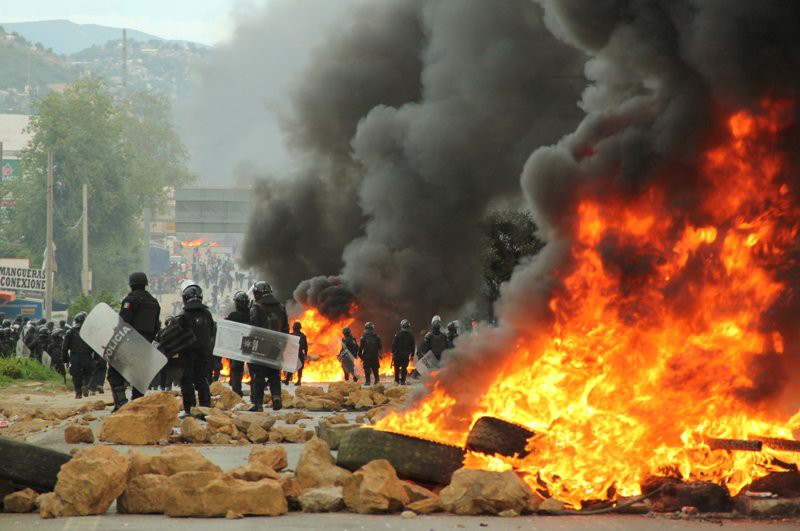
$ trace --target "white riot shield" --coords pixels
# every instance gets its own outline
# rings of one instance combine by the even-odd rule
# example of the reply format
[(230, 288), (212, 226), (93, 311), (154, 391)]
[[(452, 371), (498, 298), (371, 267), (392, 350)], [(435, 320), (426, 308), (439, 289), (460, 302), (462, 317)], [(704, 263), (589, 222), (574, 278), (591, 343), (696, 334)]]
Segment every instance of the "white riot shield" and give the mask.
[(424, 356), (415, 360), (415, 367), (419, 373), (423, 376), (427, 376), (430, 372), (439, 368), (439, 360), (437, 359), (432, 351), (428, 351)]
[(145, 392), (156, 375), (167, 363), (167, 358), (134, 329), (130, 324), (125, 322), (111, 307), (101, 302), (92, 309), (80, 329), (80, 336), (96, 353), (101, 353), (111, 366), (115, 369), (136, 389)]
[(298, 366), (299, 354), (299, 337), (292, 335), (227, 320), (217, 321), (217, 330), (216, 341), (213, 354), (217, 356), (265, 366), (289, 372), (295, 372)]
[(46, 367), (51, 367), (52, 363), (52, 358), (47, 351), (43, 351), (42, 356), (42, 364)]
[(30, 351), (21, 338), (17, 341), (16, 350), (17, 356), (22, 358), (26, 358), (30, 357)]
[(341, 363), (343, 370), (356, 377), (360, 379), (363, 375), (363, 368), (356, 363), (353, 353), (345, 346), (344, 342), (342, 342), (342, 348), (340, 352), (337, 356), (337, 358)]

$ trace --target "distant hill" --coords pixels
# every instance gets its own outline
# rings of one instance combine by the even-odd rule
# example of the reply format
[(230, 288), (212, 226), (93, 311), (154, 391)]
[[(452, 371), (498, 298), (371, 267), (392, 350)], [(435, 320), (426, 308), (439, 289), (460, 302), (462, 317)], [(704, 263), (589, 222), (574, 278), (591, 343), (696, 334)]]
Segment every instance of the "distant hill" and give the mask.
[[(121, 39), (123, 29), (91, 24), (79, 24), (66, 20), (45, 20), (41, 21), (6, 23), (0, 22), (0, 26), (10, 33), (15, 32), (32, 43), (41, 43), (45, 49), (51, 49), (55, 53), (61, 55), (69, 55), (96, 45), (102, 45), (111, 40)], [(159, 37), (128, 29), (127, 34), (128, 39), (143, 42), (154, 40), (164, 40)]]

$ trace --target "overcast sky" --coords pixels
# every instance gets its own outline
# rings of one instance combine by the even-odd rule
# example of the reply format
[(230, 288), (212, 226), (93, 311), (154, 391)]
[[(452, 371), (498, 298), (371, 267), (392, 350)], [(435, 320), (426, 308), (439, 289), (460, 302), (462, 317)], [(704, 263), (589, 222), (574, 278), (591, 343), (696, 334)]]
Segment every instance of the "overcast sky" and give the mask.
[(187, 40), (212, 45), (228, 39), (233, 29), (233, 15), (270, 2), (271, 0), (24, 0), (0, 0), (0, 19), (5, 22), (15, 22), (56, 19), (67, 19), (77, 23), (88, 23), (139, 30), (162, 38)]

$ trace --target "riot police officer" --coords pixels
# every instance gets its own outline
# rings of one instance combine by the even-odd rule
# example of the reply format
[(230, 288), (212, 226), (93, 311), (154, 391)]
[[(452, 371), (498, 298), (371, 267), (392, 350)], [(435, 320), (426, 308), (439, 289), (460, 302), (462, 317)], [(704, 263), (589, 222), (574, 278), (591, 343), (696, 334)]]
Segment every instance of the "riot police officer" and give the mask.
[[(131, 291), (122, 301), (119, 313), (123, 320), (128, 323), (140, 334), (149, 341), (153, 341), (160, 327), (160, 306), (157, 300), (145, 289), (148, 283), (147, 275), (142, 272), (134, 272), (129, 275), (129, 284)], [(125, 387), (126, 382), (122, 375), (112, 367), (108, 367), (108, 380), (110, 385), (115, 406), (114, 412), (127, 402)], [(145, 391), (132, 388), (132, 400), (141, 397)]]
[(396, 384), (402, 385), (406, 385), (406, 381), (408, 365), (416, 347), (415, 340), (410, 330), (410, 323), (407, 319), (403, 319), (400, 325), (400, 329), (395, 335), (392, 342), (392, 352), (394, 371), (394, 380)]
[(364, 333), (361, 338), (357, 357), (361, 358), (365, 376), (365, 385), (369, 387), (371, 379), (371, 375), (374, 375), (375, 384), (380, 383), (379, 376), (379, 359), (382, 347), (382, 343), (380, 338), (375, 332), (373, 323), (367, 322), (364, 329)]
[(450, 321), (447, 326), (447, 336), (448, 348), (453, 348), (455, 339), (459, 336), (458, 331), (458, 325), (456, 321)]
[(87, 397), (89, 393), (88, 385), (94, 370), (94, 366), (92, 362), (93, 351), (80, 336), (80, 330), (86, 318), (86, 312), (79, 312), (74, 319), (74, 325), (66, 334), (63, 341), (61, 353), (63, 361), (68, 364), (70, 373), (72, 377), (76, 395), (75, 398)]
[[(302, 326), (300, 322), (293, 322), (291, 335), (299, 337), (298, 363), (299, 367), (297, 371), (297, 381), (296, 385), (300, 386), (301, 385), (303, 369), (308, 353), (308, 344), (306, 335), (302, 331)], [(284, 384), (288, 385), (290, 383), (294, 373), (286, 372), (285, 377)]]
[(57, 328), (52, 333), (50, 337), (50, 343), (48, 347), (48, 351), (52, 357), (52, 367), (62, 376), (66, 385), (66, 378), (65, 361), (63, 357), (62, 350), (65, 333), (64, 328)]
[[(211, 406), (210, 384), (209, 380), (211, 372), (210, 365), (216, 337), (216, 324), (207, 306), (203, 304), (203, 293), (199, 285), (190, 281), (182, 286), (183, 311), (177, 317), (181, 322), (182, 326), (191, 330), (197, 340), (189, 347), (181, 350), (180, 355), (183, 362), (183, 374), (181, 380), (181, 392), (185, 414), (189, 414), (198, 401), (200, 406), (207, 407)], [(197, 400), (195, 396), (195, 390), (197, 394)]]
[[(253, 287), (254, 302), (250, 310), (251, 325), (284, 333), (289, 333), (288, 316), (285, 308), (274, 296), (271, 286), (266, 281), (257, 281)], [(253, 405), (250, 411), (263, 411), (264, 392), (268, 382), (272, 402), (273, 411), (282, 409), (280, 369), (269, 367), (262, 365), (250, 363), (248, 365), (251, 376), (251, 401)]]
[[(233, 297), (235, 309), (226, 318), (226, 320), (250, 325), (250, 299), (246, 292), (242, 291), (237, 291)], [(230, 383), (232, 390), (240, 396), (243, 396), (242, 383), (245, 365), (243, 361), (230, 359)]]
[(438, 315), (433, 318), (431, 325), (432, 329), (425, 336), (418, 353), (418, 357), (423, 357), (428, 351), (432, 351), (437, 360), (441, 360), (441, 355), (448, 347), (448, 343), (447, 336), (441, 331), (441, 319)]

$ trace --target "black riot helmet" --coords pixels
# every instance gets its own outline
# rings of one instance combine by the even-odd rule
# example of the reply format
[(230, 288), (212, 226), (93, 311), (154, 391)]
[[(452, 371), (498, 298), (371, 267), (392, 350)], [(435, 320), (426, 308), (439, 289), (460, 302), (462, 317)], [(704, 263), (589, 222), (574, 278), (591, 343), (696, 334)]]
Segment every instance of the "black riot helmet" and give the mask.
[(403, 319), (401, 322), (400, 326), (402, 330), (409, 330), (410, 328), (410, 323), (408, 319)]
[(44, 336), (49, 335), (49, 331), (46, 325), (39, 325), (37, 329), (37, 334), (40, 336)]
[(255, 298), (259, 298), (268, 295), (272, 293), (272, 288), (267, 282), (263, 281), (259, 281), (254, 284), (253, 289), (253, 294)]
[(240, 311), (246, 311), (250, 305), (250, 301), (249, 297), (246, 292), (242, 291), (237, 291), (233, 297), (234, 304), (236, 309)]
[(374, 324), (371, 322), (367, 322), (364, 327), (365, 331), (374, 331)]
[(52, 331), (54, 327), (55, 323), (52, 321), (48, 321), (50, 322), (47, 322), (46, 326), (49, 331)]
[(66, 321), (64, 320), (60, 320), (59, 323), (59, 328), (64, 329), (66, 326)]
[(143, 288), (148, 285), (148, 280), (146, 274), (143, 272), (134, 272), (129, 275), (129, 285), (132, 289), (139, 288)]
[(44, 318), (40, 318), (37, 322), (37, 326), (45, 325), (47, 322), (48, 321)]
[(196, 300), (202, 302), (203, 298), (202, 290), (199, 286), (195, 284), (191, 284), (183, 289), (182, 294), (182, 298), (184, 303), (188, 303), (189, 301)]
[(75, 326), (79, 326), (82, 325), (85, 320), (87, 316), (86, 312), (81, 311), (74, 317), (74, 321), (73, 321)]
[(456, 322), (454, 321), (452, 321), (448, 323), (447, 327), (448, 331), (452, 332), (456, 332), (457, 328)]
[(302, 329), (302, 326), (300, 322), (297, 321), (293, 323), (292, 328), (293, 331), (298, 332)]
[(349, 327), (344, 327), (342, 330), (342, 331), (345, 336), (349, 336), (351, 335), (351, 331)]

